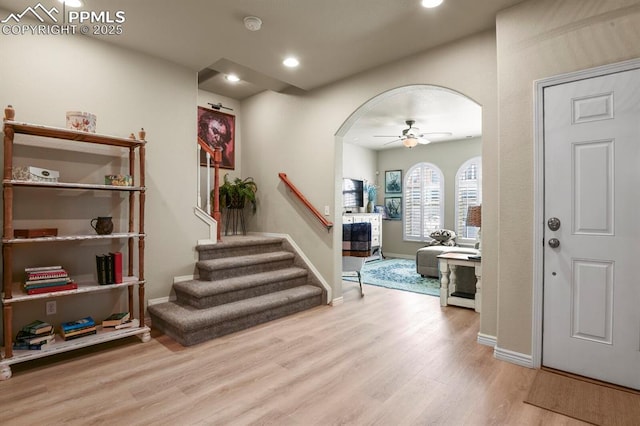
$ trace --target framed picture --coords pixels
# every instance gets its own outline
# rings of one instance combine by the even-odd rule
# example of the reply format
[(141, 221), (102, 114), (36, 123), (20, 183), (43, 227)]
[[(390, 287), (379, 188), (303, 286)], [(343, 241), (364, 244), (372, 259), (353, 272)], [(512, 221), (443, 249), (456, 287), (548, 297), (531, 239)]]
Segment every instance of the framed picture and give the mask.
[(374, 208), (374, 213), (380, 213), (382, 219), (388, 219), (388, 213), (385, 206), (383, 205), (375, 205)]
[(402, 193), (402, 170), (393, 170), (391, 171), (385, 171), (385, 193)]
[[(219, 146), (222, 150), (222, 159), (220, 167), (226, 169), (235, 169), (235, 116), (218, 111), (198, 106), (198, 138), (214, 149)], [(200, 166), (206, 166), (206, 151), (200, 150)], [(213, 161), (211, 158), (211, 166), (213, 166)]]
[(402, 220), (402, 197), (386, 197), (384, 206), (386, 210), (388, 215), (388, 219), (393, 220)]

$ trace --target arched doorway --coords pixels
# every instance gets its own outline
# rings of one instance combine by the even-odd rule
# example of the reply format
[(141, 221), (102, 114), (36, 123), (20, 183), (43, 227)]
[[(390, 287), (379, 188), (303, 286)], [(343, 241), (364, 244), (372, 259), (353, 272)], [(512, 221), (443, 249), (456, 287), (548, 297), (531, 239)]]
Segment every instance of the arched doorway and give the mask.
[[(350, 115), (336, 134), (336, 202), (335, 224), (342, 224), (342, 211), (341, 182), (343, 177), (360, 179), (378, 188), (376, 204), (383, 205), (388, 198), (403, 198), (401, 193), (388, 197), (384, 191), (385, 170), (407, 170), (419, 159), (439, 155), (443, 160), (447, 181), (444, 202), (446, 206), (443, 227), (454, 228), (456, 213), (453, 201), (455, 197), (455, 177), (459, 167), (472, 157), (481, 155), (482, 109), (478, 103), (457, 91), (448, 88), (432, 85), (408, 85), (389, 90), (370, 99)], [(413, 241), (403, 241), (402, 217), (397, 220), (385, 220), (382, 225), (383, 251), (386, 256), (415, 258), (415, 251), (424, 244)], [(341, 282), (341, 231), (335, 234), (335, 282)], [(410, 149), (406, 140), (407, 136), (412, 134), (420, 139)]]

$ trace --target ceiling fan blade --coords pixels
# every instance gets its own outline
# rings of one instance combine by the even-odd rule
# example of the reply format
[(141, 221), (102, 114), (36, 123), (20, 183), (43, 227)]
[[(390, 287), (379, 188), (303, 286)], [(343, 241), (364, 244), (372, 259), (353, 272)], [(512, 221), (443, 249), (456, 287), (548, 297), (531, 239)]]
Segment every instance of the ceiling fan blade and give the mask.
[(394, 143), (402, 140), (402, 138), (397, 138), (397, 139), (384, 143), (383, 146), (388, 145), (392, 143)]
[(387, 138), (391, 137), (394, 138), (398, 138), (398, 136), (396, 135), (375, 135), (372, 137), (383, 137)]
[(453, 134), (450, 132), (428, 132), (426, 133), (422, 133), (417, 136), (420, 137), (426, 137), (430, 135), (433, 137), (437, 137), (440, 136), (445, 137), (450, 136)]

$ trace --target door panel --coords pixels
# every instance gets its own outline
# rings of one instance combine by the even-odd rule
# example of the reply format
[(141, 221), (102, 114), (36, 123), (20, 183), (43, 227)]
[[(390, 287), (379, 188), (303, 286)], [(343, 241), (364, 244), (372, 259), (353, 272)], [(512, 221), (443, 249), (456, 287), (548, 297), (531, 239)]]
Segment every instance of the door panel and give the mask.
[(571, 299), (572, 303), (572, 337), (610, 344), (612, 343), (613, 285), (613, 262), (599, 262), (584, 260), (574, 260), (573, 267), (573, 278)]
[(613, 196), (614, 188), (613, 165), (613, 140), (573, 144), (572, 167), (573, 171), (573, 214), (574, 234), (590, 234), (613, 235), (613, 223), (614, 213)]
[[(545, 219), (558, 218), (561, 225), (555, 231), (545, 226), (544, 243), (543, 365), (562, 370), (634, 388), (640, 388), (640, 70), (633, 70), (549, 87), (544, 90)], [(551, 238), (560, 242), (555, 248), (548, 245)]]

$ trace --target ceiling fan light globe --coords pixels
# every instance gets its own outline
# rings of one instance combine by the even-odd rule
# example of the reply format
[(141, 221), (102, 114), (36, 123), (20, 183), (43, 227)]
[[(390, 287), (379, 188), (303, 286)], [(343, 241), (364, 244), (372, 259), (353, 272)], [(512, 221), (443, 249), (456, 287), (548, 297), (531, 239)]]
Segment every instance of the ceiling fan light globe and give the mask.
[(406, 147), (411, 148), (415, 147), (418, 143), (418, 140), (414, 138), (410, 137), (403, 140), (403, 145)]

